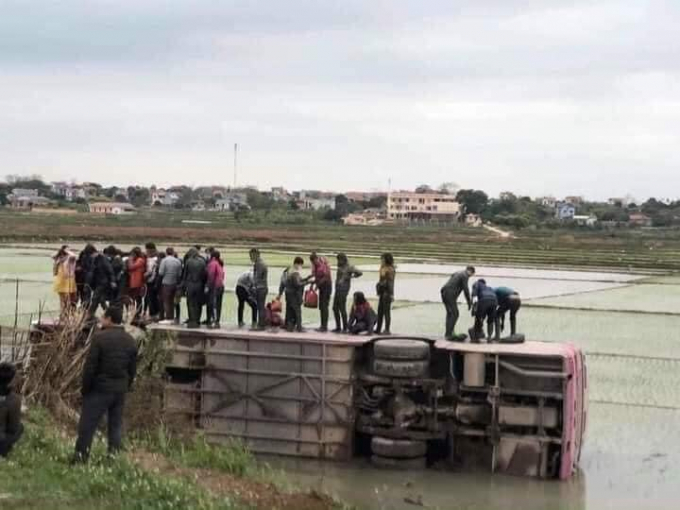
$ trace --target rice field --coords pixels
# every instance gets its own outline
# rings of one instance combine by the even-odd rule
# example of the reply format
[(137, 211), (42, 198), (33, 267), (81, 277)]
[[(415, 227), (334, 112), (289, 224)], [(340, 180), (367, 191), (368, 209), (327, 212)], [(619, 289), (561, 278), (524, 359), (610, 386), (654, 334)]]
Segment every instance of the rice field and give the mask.
[[(429, 505), (446, 509), (452, 489), (462, 496), (458, 500), (472, 508), (559, 508), (581, 510), (652, 508), (674, 510), (677, 502), (675, 468), (680, 460), (680, 440), (676, 437), (680, 421), (680, 341), (680, 278), (676, 276), (631, 274), (619, 271), (562, 271), (482, 266), (477, 271), (491, 286), (508, 285), (519, 291), (525, 299), (519, 314), (519, 329), (533, 340), (578, 343), (588, 354), (590, 408), (588, 437), (581, 464), (584, 475), (567, 484), (537, 484), (531, 481), (430, 472), (408, 476), (414, 488), (421, 484)], [(0, 325), (12, 325), (17, 303), (20, 324), (27, 325), (41, 306), (47, 315), (58, 306), (51, 286), (51, 263), (49, 256), (56, 245), (0, 248)], [(443, 335), (444, 309), (439, 300), (439, 288), (459, 265), (420, 264), (400, 258), (395, 293), (393, 331), (405, 334), (436, 336)], [(322, 464), (310, 471), (311, 462), (296, 467), (285, 464), (293, 480), (332, 491), (348, 501), (389, 508), (407, 509), (403, 484), (389, 473)], [(223, 248), (227, 275), (222, 324), (233, 324), (236, 320), (236, 302), (233, 290), (238, 275), (249, 269), (246, 250), (239, 248)], [(365, 269), (364, 276), (353, 283), (353, 288), (374, 296), (378, 260), (372, 257), (356, 257), (351, 261)], [(290, 263), (293, 253), (277, 250), (263, 253), (270, 266), (270, 289), (275, 292), (282, 269)], [(318, 324), (318, 311), (305, 309), (302, 318), (310, 329)], [(463, 306), (458, 331), (465, 331), (473, 322)], [(494, 494), (487, 506), (479, 507), (479, 494)], [(20, 281), (18, 303), (15, 299), (17, 277)], [(391, 487), (382, 492), (373, 490), (375, 486)], [(471, 496), (470, 487), (480, 489)]]

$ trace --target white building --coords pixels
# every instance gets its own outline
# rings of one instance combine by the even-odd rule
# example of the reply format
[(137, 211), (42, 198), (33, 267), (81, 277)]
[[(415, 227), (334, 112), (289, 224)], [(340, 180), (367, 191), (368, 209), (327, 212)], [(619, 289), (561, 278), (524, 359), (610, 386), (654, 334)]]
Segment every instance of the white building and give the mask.
[(461, 207), (454, 195), (450, 195), (435, 193), (393, 192), (388, 195), (387, 204), (387, 215), (389, 219), (400, 220), (456, 221), (460, 218), (461, 212)]
[(128, 203), (114, 202), (94, 202), (89, 205), (89, 209), (90, 213), (99, 214), (108, 214), (117, 215), (133, 213), (135, 210), (134, 206)]
[(540, 197), (536, 200), (541, 204), (541, 206), (549, 208), (555, 208), (557, 201), (555, 197), (553, 196), (543, 196), (545, 197)]
[(335, 198), (302, 198), (297, 201), (298, 207), (303, 210), (313, 210), (317, 211), (321, 210), (328, 209), (334, 210), (336, 206)]
[(180, 197), (179, 193), (172, 191), (167, 191), (164, 189), (152, 189), (150, 194), (151, 198), (151, 206), (158, 205), (172, 207), (179, 201)]
[(239, 209), (248, 208), (247, 195), (244, 193), (230, 192), (225, 193), (223, 198), (216, 201), (214, 209), (218, 211), (231, 211)]
[(597, 217), (593, 215), (573, 215), (572, 219), (577, 225), (582, 226), (594, 227), (597, 223)]

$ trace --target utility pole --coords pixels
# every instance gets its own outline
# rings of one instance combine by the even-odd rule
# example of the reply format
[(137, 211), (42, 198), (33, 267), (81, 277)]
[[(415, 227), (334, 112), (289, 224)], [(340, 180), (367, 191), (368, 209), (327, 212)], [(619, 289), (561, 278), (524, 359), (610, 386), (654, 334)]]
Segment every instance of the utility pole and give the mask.
[(234, 161), (233, 166), (234, 164), (233, 173), (233, 185), (234, 189), (236, 188), (237, 184), (237, 161), (238, 149), (238, 145), (236, 142), (234, 145)]

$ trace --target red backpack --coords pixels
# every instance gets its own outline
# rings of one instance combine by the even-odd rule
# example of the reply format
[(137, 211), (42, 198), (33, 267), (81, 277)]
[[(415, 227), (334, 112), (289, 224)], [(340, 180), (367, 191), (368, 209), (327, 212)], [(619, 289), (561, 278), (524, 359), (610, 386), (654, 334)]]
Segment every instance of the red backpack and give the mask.
[(311, 289), (306, 290), (304, 296), (304, 306), (307, 308), (314, 308), (314, 309), (318, 308), (318, 294), (313, 288), (309, 288)]

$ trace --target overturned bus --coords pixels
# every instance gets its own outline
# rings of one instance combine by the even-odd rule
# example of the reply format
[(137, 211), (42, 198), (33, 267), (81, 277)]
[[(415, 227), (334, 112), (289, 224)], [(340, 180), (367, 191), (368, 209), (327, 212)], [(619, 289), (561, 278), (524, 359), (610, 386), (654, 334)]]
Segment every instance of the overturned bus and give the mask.
[(211, 442), (239, 438), (254, 452), (342, 460), (367, 456), (375, 466), (406, 469), (446, 466), (455, 469), (475, 469), (543, 478), (568, 479), (578, 466), (587, 423), (587, 382), (585, 356), (572, 344), (529, 342), (518, 344), (471, 344), (412, 337), (349, 336), (319, 333), (255, 332), (232, 329), (208, 330), (158, 325), (151, 327), (152, 334), (169, 343), (171, 354), (164, 393), (164, 410), (189, 427), (200, 429)]

